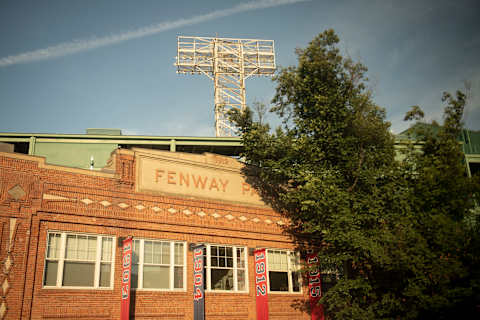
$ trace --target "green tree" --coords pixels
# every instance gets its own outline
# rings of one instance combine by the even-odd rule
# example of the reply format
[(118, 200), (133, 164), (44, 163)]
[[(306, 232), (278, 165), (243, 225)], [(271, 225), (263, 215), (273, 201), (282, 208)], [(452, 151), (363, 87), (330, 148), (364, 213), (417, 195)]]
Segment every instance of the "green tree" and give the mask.
[[(245, 160), (248, 165), (245, 170), (250, 182), (273, 208), (292, 220), (287, 229), (302, 250), (315, 248), (323, 269), (338, 270), (342, 275), (336, 285), (322, 297), (328, 319), (413, 319), (421, 317), (439, 317), (463, 303), (471, 307), (475, 282), (471, 272), (479, 259), (472, 253), (479, 238), (462, 223), (473, 205), (472, 198), (479, 186), (466, 179), (461, 166), (461, 154), (458, 144), (451, 138), (459, 130), (463, 100), (446, 95), (446, 118), (442, 134), (425, 138), (423, 153), (411, 151), (403, 164), (395, 161), (394, 137), (390, 133), (384, 110), (375, 104), (367, 86), (366, 67), (342, 56), (337, 46), (339, 40), (333, 30), (328, 30), (313, 39), (306, 49), (297, 49), (298, 66), (282, 69), (274, 79), (278, 83), (271, 110), (283, 118), (283, 124), (272, 133), (268, 125), (253, 121), (251, 110), (231, 115), (242, 136)], [(419, 120), (423, 113), (417, 106), (409, 116)]]
[[(462, 128), (461, 120), (466, 102), (466, 96), (458, 90), (454, 96), (448, 93), (443, 94), (442, 101), (446, 103), (444, 114), (444, 122), (442, 127), (435, 123), (429, 126), (419, 126), (413, 132), (417, 140), (423, 144), (421, 153), (410, 152), (405, 164), (411, 174), (408, 178), (410, 209), (413, 215), (411, 220), (415, 229), (421, 236), (423, 244), (428, 250), (420, 263), (414, 266), (422, 273), (428, 275), (423, 284), (411, 282), (406, 289), (416, 300), (421, 318), (440, 319), (463, 315), (467, 318), (479, 318), (479, 309), (475, 315), (475, 305), (479, 305), (480, 279), (479, 261), (480, 247), (480, 231), (478, 217), (475, 213), (475, 201), (479, 194), (479, 177), (467, 178), (461, 148), (458, 141)], [(423, 117), (422, 110), (413, 108), (410, 114), (417, 113), (420, 121)]]

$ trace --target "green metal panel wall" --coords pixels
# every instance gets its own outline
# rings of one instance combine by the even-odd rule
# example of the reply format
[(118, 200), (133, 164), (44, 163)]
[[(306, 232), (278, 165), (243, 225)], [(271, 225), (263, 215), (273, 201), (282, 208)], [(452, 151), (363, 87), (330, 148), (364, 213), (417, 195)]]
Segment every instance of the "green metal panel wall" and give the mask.
[(461, 135), (461, 139), (460, 140), (464, 143), (463, 145), (464, 153), (467, 154), (480, 154), (480, 132), (476, 131), (463, 130)]
[(87, 169), (90, 169), (90, 160), (93, 155), (94, 161), (94, 168), (97, 169), (103, 168), (106, 164), (110, 156), (111, 152), (117, 148), (117, 144), (78, 143), (46, 142), (37, 142), (35, 145), (34, 155), (46, 157), (46, 162), (50, 164), (72, 167)]

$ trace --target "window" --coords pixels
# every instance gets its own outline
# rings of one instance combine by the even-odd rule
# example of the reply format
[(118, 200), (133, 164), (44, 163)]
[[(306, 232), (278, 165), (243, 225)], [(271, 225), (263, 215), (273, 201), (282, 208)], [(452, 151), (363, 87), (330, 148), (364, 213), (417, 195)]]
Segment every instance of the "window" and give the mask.
[(333, 264), (323, 264), (320, 276), (321, 276), (321, 283), (322, 295), (323, 295), (329, 290), (337, 284), (338, 280), (342, 277), (343, 277), (343, 273), (342, 268), (338, 265), (331, 263)]
[(43, 286), (48, 287), (69, 287), (112, 288), (113, 278), (113, 260), (115, 249), (113, 237), (81, 234), (74, 234), (58, 232), (52, 232), (47, 235), (46, 257)]
[(323, 272), (319, 275), (321, 275), (321, 282), (322, 296), (329, 290), (336, 285), (336, 284), (338, 280), (338, 274), (334, 272)]
[(480, 173), (480, 162), (475, 162), (470, 159), (468, 163), (469, 169), (469, 173), (470, 177), (476, 175)]
[(159, 240), (154, 240), (134, 239), (133, 244), (132, 275), (131, 284), (132, 288), (155, 290), (181, 290), (185, 289), (186, 268), (185, 267), (185, 243)]
[(269, 282), (269, 292), (300, 292), (300, 274), (299, 272), (300, 268), (299, 255), (290, 251), (278, 250), (267, 250), (267, 266)]
[(204, 252), (205, 256), (205, 266), (206, 276), (205, 289), (215, 291), (233, 291), (246, 292), (247, 288), (246, 251), (245, 247), (228, 246), (218, 245), (207, 245)]

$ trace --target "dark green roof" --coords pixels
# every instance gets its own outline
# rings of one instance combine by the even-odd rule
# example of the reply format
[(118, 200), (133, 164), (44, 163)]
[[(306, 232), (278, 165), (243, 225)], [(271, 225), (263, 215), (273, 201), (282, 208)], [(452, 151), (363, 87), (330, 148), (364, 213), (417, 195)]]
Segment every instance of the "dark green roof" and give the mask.
[[(475, 131), (467, 129), (463, 129), (457, 140), (462, 143), (463, 150), (465, 154), (480, 154), (480, 131)], [(431, 130), (435, 134), (442, 128), (438, 125), (434, 125), (425, 123), (417, 123), (398, 135), (397, 134), (397, 139), (417, 139), (417, 132), (423, 130)]]

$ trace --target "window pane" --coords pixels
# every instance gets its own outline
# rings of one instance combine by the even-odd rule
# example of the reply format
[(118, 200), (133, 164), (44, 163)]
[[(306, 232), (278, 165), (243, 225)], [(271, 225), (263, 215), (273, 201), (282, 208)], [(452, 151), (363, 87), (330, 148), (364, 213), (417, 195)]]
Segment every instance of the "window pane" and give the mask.
[(217, 267), (219, 266), (218, 262), (218, 258), (216, 257), (212, 257), (211, 260), (211, 266), (213, 267)]
[(87, 236), (79, 235), (77, 237), (77, 259), (83, 260), (87, 260), (88, 246)]
[(237, 268), (245, 268), (244, 253), (244, 249), (242, 248), (237, 248)]
[(139, 263), (140, 245), (140, 240), (134, 240), (133, 243), (132, 259), (132, 263)]
[(183, 265), (184, 251), (183, 247), (183, 243), (175, 243), (175, 265)]
[(153, 242), (153, 264), (161, 264), (162, 262), (162, 244), (159, 242)]
[(163, 242), (161, 243), (162, 247), (162, 264), (169, 264), (170, 262), (170, 243), (167, 242)]
[(269, 269), (273, 270), (277, 270), (279, 267), (279, 255), (277, 251), (269, 251), (268, 254), (268, 263)]
[(270, 290), (273, 291), (288, 291), (288, 273), (286, 272), (276, 272), (270, 271), (269, 274), (270, 286)]
[(169, 289), (169, 267), (159, 266), (146, 266), (145, 264), (143, 271), (143, 288), (162, 288)]
[(144, 263), (153, 263), (153, 243), (150, 241), (144, 241)]
[(270, 251), (269, 249), (268, 254), (268, 265), (270, 270), (279, 271), (288, 271), (288, 256), (286, 251)]
[(75, 235), (67, 235), (66, 244), (66, 251), (65, 258), (70, 259), (75, 259), (77, 258), (76, 253), (76, 242), (77, 240)]
[(233, 290), (233, 269), (211, 269), (211, 284), (212, 290)]
[(139, 267), (138, 269), (138, 264), (132, 264), (131, 277), (131, 288), (138, 288), (138, 273)]
[(47, 258), (59, 258), (60, 256), (60, 245), (61, 235), (59, 234), (49, 234), (47, 246)]
[(300, 265), (299, 256), (293, 252), (291, 252), (290, 255), (290, 261), (291, 271), (298, 271), (300, 269)]
[(216, 246), (211, 246), (211, 256), (218, 256), (218, 247)]
[(100, 279), (99, 286), (102, 287), (110, 287), (111, 271), (111, 264), (109, 263), (101, 263), (100, 268)]
[(276, 251), (274, 253), (273, 259), (274, 265), (275, 263), (278, 267), (280, 264), (280, 252)]
[(46, 261), (45, 269), (44, 284), (46, 286), (56, 286), (57, 275), (58, 267), (58, 262), (56, 261)]
[(77, 286), (92, 287), (94, 283), (94, 274), (95, 264), (93, 263), (75, 262), (71, 262), (65, 261), (64, 265), (63, 278), (63, 286)]
[(111, 261), (112, 251), (112, 245), (113, 239), (111, 238), (102, 237), (102, 255), (101, 260), (104, 261)]
[(292, 288), (293, 292), (300, 292), (300, 288), (299, 277), (300, 276), (298, 272), (292, 272)]
[(231, 257), (233, 257), (233, 248), (231, 247), (227, 247), (226, 250), (226, 256)]
[(226, 257), (227, 267), (232, 268), (233, 268), (233, 258), (228, 257), (227, 259)]
[(88, 240), (88, 250), (87, 259), (91, 261), (94, 260), (96, 260), (96, 251), (97, 237), (90, 237), (89, 235), (87, 242)]
[(225, 256), (225, 247), (218, 247), (218, 255), (221, 256)]
[(219, 267), (226, 267), (226, 258), (222, 257), (218, 258), (219, 260)]
[(280, 270), (284, 271), (282, 270), (288, 271), (288, 256), (286, 251), (282, 251), (284, 252), (280, 252)]
[(174, 267), (174, 288), (183, 288), (183, 267)]
[(237, 282), (238, 280), (237, 286), (239, 291), (244, 291), (246, 290), (245, 285), (245, 271), (243, 270), (238, 270), (237, 273)]

